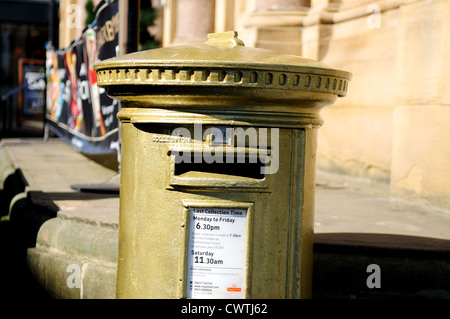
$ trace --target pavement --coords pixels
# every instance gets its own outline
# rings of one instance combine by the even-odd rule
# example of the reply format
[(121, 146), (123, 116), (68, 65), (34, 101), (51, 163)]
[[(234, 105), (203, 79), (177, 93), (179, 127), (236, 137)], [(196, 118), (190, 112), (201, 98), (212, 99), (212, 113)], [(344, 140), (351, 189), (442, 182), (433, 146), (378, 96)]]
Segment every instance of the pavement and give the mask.
[(388, 184), (318, 170), (316, 177), (315, 233), (340, 233), (345, 232), (360, 233), (391, 234), (426, 237), (450, 240), (450, 212), (443, 209), (390, 196), (390, 188)]
[[(117, 171), (76, 152), (69, 146), (56, 137), (44, 142), (39, 138), (8, 138), (0, 141), (0, 206), (2, 218), (0, 233), (6, 223), (19, 226), (9, 231), (7, 240), (17, 246), (25, 254), (30, 275), (51, 297), (64, 298), (114, 298), (118, 239), (119, 197), (113, 193), (86, 193), (75, 190), (72, 185), (101, 183), (118, 184)], [(318, 170), (316, 178), (314, 298), (395, 298), (407, 296), (433, 298), (450, 298), (450, 212), (441, 209), (393, 198), (389, 195), (389, 185)], [(366, 283), (367, 274), (366, 267), (370, 264), (382, 265), (385, 290), (368, 290)], [(71, 287), (66, 283), (70, 265), (80, 265), (82, 282), (80, 287)], [(1, 273), (19, 271), (12, 266), (2, 265)], [(23, 292), (14, 280), (15, 294), (23, 296)], [(2, 237), (3, 248), (6, 239)]]

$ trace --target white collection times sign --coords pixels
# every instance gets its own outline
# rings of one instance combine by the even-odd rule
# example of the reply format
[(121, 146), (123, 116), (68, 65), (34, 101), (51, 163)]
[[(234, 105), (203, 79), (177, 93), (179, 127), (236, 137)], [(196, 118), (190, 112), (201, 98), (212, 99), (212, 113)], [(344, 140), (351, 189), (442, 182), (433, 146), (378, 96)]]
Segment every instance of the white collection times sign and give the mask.
[(220, 299), (244, 297), (247, 217), (247, 209), (207, 208), (190, 208), (189, 244), (188, 245), (186, 298), (215, 298)]

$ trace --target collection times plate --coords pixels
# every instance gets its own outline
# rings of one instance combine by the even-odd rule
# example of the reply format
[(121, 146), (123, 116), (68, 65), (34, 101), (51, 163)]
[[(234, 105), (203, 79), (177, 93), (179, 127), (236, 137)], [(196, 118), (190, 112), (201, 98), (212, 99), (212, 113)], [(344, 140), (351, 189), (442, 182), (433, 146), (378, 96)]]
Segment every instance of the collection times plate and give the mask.
[(186, 298), (244, 298), (246, 246), (247, 209), (197, 208), (190, 208), (189, 244), (188, 245)]

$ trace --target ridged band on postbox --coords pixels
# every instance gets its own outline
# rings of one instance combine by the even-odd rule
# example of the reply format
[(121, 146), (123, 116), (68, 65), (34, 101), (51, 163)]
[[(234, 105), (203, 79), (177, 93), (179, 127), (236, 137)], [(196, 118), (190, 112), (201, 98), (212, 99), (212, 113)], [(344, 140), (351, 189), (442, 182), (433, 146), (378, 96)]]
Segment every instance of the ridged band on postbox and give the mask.
[[(330, 68), (322, 63), (299, 57), (266, 50), (245, 47), (242, 42), (228, 43), (214, 39), (214, 35), (204, 45), (176, 46), (134, 53), (105, 61), (95, 66), (99, 87), (105, 87), (110, 95), (122, 102), (122, 107), (131, 107), (137, 103), (140, 108), (150, 107), (163, 108), (168, 110), (185, 108), (202, 110), (199, 114), (209, 115), (208, 109), (214, 109), (214, 117), (236, 120), (242, 124), (255, 125), (264, 124), (269, 117), (279, 119), (278, 125), (289, 127), (308, 125), (318, 126), (323, 123), (319, 115), (320, 108), (335, 101), (338, 96), (345, 96), (351, 75), (347, 72)], [(124, 109), (118, 116), (124, 119), (131, 117)], [(148, 114), (148, 120), (151, 122), (161, 114)], [(236, 39), (236, 33), (230, 32), (227, 37)], [(143, 121), (145, 111), (141, 109), (139, 117)], [(260, 107), (264, 107), (265, 113), (260, 112)], [(193, 118), (185, 114), (182, 118)], [(258, 119), (254, 124), (251, 119)]]

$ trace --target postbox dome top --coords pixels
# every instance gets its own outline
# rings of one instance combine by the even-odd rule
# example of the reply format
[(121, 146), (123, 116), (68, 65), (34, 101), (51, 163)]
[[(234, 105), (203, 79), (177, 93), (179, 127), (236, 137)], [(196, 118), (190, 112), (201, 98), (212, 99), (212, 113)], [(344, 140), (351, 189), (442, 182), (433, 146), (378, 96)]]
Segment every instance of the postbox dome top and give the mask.
[(97, 71), (98, 86), (125, 85), (192, 85), (196, 86), (273, 88), (287, 90), (297, 90), (327, 93), (340, 96), (345, 96), (348, 82), (351, 78), (351, 73), (331, 68), (323, 63), (309, 59), (265, 49), (245, 47), (243, 42), (237, 37), (237, 32), (232, 31), (223, 33), (209, 34), (206, 43), (195, 45), (179, 45), (131, 53), (97, 63), (93, 68)]

